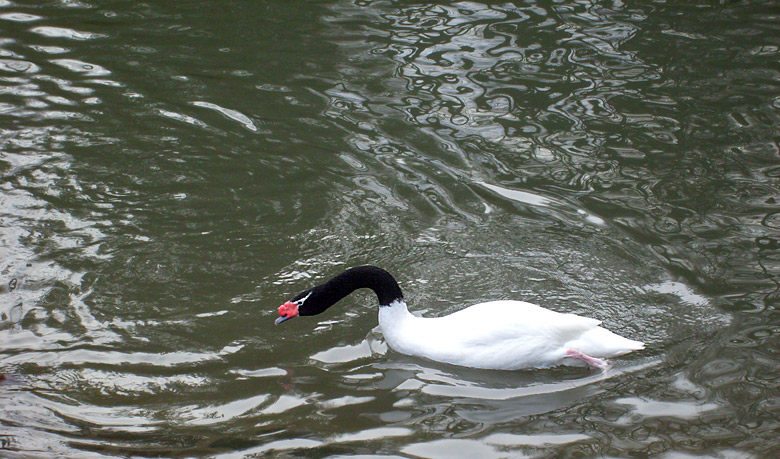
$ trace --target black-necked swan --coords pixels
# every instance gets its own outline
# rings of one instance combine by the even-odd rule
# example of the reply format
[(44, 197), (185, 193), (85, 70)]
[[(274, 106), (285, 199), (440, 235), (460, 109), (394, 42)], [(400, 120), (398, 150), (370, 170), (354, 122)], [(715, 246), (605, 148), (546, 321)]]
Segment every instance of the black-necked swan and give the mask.
[(295, 317), (318, 315), (357, 289), (368, 288), (376, 293), (379, 303), (379, 326), (390, 348), (401, 353), (455, 365), (485, 369), (514, 370), (524, 368), (545, 368), (560, 365), (588, 365), (602, 369), (608, 366), (606, 359), (644, 348), (644, 343), (625, 338), (600, 327), (601, 321), (568, 313), (555, 312), (527, 302), (504, 300), (480, 303), (440, 318), (423, 318), (412, 315), (408, 310), (398, 283), (386, 270), (372, 266), (362, 266), (349, 269), (322, 284), (301, 292), (278, 308), (280, 317), (275, 320), (276, 325)]

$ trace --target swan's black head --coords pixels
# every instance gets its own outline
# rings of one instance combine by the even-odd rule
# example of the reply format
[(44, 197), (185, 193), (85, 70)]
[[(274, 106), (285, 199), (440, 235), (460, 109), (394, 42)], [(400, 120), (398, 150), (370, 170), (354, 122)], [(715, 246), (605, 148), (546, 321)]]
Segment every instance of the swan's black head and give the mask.
[(334, 298), (333, 295), (329, 295), (327, 290), (323, 284), (315, 287), (308, 289), (300, 293), (282, 305), (278, 309), (280, 317), (276, 319), (275, 324), (279, 324), (297, 316), (310, 316), (319, 314), (337, 302), (339, 298)]
[(282, 305), (278, 308), (279, 316), (274, 323), (279, 324), (299, 315), (304, 316), (318, 315), (355, 290), (361, 288), (370, 288), (376, 293), (380, 306), (386, 306), (397, 300), (404, 299), (400, 288), (392, 276), (383, 269), (371, 266), (362, 266), (346, 270), (328, 281), (300, 293)]

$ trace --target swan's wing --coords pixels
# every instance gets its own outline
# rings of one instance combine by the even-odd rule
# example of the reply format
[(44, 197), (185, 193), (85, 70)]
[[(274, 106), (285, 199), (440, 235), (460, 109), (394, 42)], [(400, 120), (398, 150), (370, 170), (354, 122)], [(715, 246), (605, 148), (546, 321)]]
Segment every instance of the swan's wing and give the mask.
[(600, 325), (602, 321), (569, 313), (559, 313), (528, 302), (505, 300), (480, 303), (441, 318), (461, 322), (481, 322), (486, 319), (501, 323), (511, 327), (523, 326), (534, 327), (548, 327), (571, 331), (585, 331)]
[(486, 303), (481, 303), (440, 318), (425, 320), (426, 324), (416, 333), (422, 333), (429, 342), (439, 343), (443, 348), (492, 349), (500, 349), (506, 347), (526, 347), (531, 353), (535, 349), (554, 349), (590, 330), (596, 328), (601, 322), (595, 319), (552, 311), (533, 304), (520, 301), (493, 301)]

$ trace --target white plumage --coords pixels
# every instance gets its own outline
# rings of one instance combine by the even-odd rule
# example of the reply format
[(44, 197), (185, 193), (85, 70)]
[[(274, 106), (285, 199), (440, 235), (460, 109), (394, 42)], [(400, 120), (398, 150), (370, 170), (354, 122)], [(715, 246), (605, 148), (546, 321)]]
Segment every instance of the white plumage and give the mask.
[(525, 368), (544, 368), (560, 365), (577, 365), (590, 364), (597, 367), (605, 366), (604, 358), (611, 358), (644, 348), (643, 343), (622, 337), (599, 326), (601, 321), (572, 314), (558, 313), (527, 302), (506, 300), (481, 303), (440, 318), (425, 318), (412, 315), (403, 301), (397, 301), (379, 309), (379, 326), (389, 346), (398, 352), (442, 362), (476, 368), (510, 370)]

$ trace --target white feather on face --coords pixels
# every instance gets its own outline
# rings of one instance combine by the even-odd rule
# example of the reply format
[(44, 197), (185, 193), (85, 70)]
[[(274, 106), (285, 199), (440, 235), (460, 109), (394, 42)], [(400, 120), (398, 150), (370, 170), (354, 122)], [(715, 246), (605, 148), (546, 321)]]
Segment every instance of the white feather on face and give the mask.
[(298, 300), (292, 302), (299, 306), (299, 307), (304, 304), (305, 301), (312, 295), (313, 291), (314, 290), (312, 290), (304, 297)]

